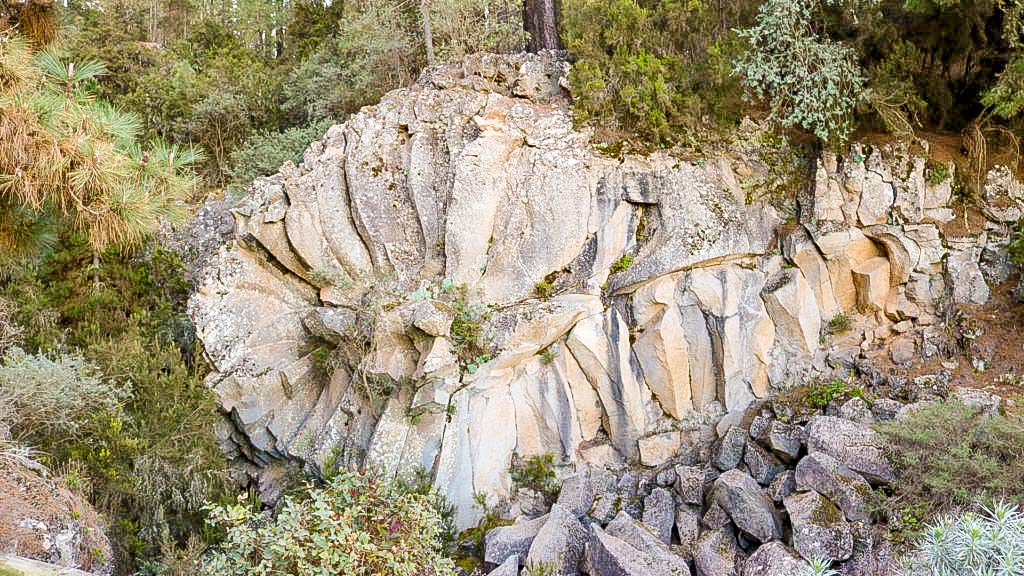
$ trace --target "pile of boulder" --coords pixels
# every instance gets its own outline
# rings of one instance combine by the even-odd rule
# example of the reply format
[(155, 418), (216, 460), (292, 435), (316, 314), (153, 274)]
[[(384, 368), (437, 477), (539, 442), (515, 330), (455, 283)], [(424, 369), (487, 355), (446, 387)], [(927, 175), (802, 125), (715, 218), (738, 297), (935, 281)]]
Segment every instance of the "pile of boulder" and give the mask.
[[(724, 417), (716, 426), (712, 442), (678, 445), (678, 455), (654, 467), (582, 467), (564, 481), (557, 501), (546, 514), (533, 517), (521, 516), (512, 524), (491, 529), (485, 535), (485, 564), (495, 567), (491, 575), (542, 574), (606, 576), (735, 576), (797, 576), (810, 573), (812, 561), (824, 561), (844, 575), (879, 576), (893, 573), (896, 563), (885, 526), (874, 524), (869, 501), (874, 488), (894, 483), (896, 476), (884, 438), (871, 426), (878, 422), (903, 418), (925, 403), (937, 400), (922, 393), (916, 402), (906, 403), (882, 397), (870, 404), (858, 396), (817, 411), (797, 401), (777, 399), (752, 405), (738, 422)], [(963, 389), (950, 393), (960, 401), (987, 411), (998, 410), (1000, 399), (984, 391)]]

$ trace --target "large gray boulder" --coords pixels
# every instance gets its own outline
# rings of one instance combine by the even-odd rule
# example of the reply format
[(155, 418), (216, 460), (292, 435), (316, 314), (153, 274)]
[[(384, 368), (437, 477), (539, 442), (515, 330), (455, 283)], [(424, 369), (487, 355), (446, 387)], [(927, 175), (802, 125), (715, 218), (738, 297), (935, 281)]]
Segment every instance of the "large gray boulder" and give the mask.
[(672, 531), (675, 521), (674, 517), (676, 504), (671, 492), (663, 488), (659, 487), (653, 490), (651, 494), (644, 499), (644, 509), (642, 521), (653, 530), (659, 539), (667, 544), (671, 542)]
[(781, 527), (772, 502), (763, 489), (752, 477), (738, 470), (731, 470), (722, 474), (716, 481), (714, 487), (714, 502), (727, 512), (733, 522), (741, 531), (762, 543), (782, 537)]
[(744, 555), (737, 542), (735, 530), (730, 525), (721, 529), (706, 532), (698, 539), (694, 560), (694, 564), (696, 571), (696, 576), (735, 576), (744, 561)]
[(808, 452), (825, 452), (852, 470), (861, 474), (868, 481), (881, 484), (891, 483), (895, 478), (892, 466), (886, 455), (885, 443), (879, 434), (867, 425), (840, 418), (827, 416), (816, 416), (806, 425)]
[(519, 559), (519, 555), (512, 555), (506, 559), (506, 560), (493, 570), (486, 576), (518, 576), (520, 567)]
[(510, 556), (517, 556), (521, 558), (525, 558), (537, 534), (547, 521), (549, 516), (545, 515), (531, 520), (522, 520), (510, 525), (493, 528), (485, 533), (484, 541), (485, 547), (484, 561), (491, 564), (503, 564)]
[(690, 576), (690, 570), (686, 562), (666, 549), (653, 551), (637, 549), (623, 539), (603, 530), (597, 525), (591, 525), (592, 536), (588, 544), (586, 562), (590, 576)]
[(525, 560), (526, 568), (544, 566), (554, 569), (556, 574), (563, 576), (573, 576), (579, 573), (578, 567), (587, 539), (587, 531), (572, 513), (555, 503), (546, 520), (534, 539)]
[(810, 567), (797, 553), (778, 541), (762, 544), (744, 563), (741, 576), (800, 576), (806, 573)]
[(864, 478), (824, 452), (814, 452), (800, 460), (795, 470), (796, 489), (801, 491), (812, 490), (821, 494), (837, 505), (849, 521), (868, 520), (867, 499), (871, 492), (871, 488)]
[(853, 536), (852, 527), (847, 523), (839, 509), (820, 494), (812, 491), (789, 495), (785, 498), (784, 503), (792, 524), (793, 536), (793, 546), (804, 559), (822, 559), (834, 561), (844, 561), (853, 555)]

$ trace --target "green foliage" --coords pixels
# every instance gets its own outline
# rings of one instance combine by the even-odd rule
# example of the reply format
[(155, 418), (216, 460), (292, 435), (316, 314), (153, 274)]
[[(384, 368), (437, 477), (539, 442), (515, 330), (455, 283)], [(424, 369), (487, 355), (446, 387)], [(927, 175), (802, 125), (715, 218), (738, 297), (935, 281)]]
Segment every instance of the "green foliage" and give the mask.
[(557, 496), (560, 489), (554, 469), (554, 456), (550, 452), (542, 455), (533, 456), (521, 462), (516, 462), (509, 471), (513, 482), (519, 486), (531, 489), (544, 495), (548, 500), (553, 501)]
[(1021, 448), (1024, 444), (1024, 422), (1013, 416), (987, 416), (975, 407), (943, 402), (925, 406), (911, 413), (908, 417), (878, 425), (878, 430), (892, 446), (892, 457), (899, 477), (892, 487), (893, 493), (886, 508), (910, 510), (916, 518), (925, 520), (951, 506), (964, 506), (983, 498), (1002, 498), (1014, 504), (1024, 503), (1024, 461), (1021, 457)]
[(529, 38), (523, 27), (522, 3), (509, 3), (502, 0), (432, 0), (429, 4), (433, 40), (437, 48), (437, 58), (442, 61), (456, 60), (475, 52), (488, 52), (501, 53), (518, 52), (524, 49)]
[(821, 7), (815, 0), (767, 0), (761, 7), (754, 26), (740, 31), (738, 35), (750, 45), (736, 63), (735, 70), (753, 96), (767, 104), (770, 120), (779, 122), (785, 127), (800, 127), (827, 142), (842, 142), (849, 137), (854, 125), (854, 113), (857, 102), (863, 95), (865, 80), (858, 65), (856, 53), (848, 46), (820, 35), (815, 29), (815, 11)]
[(812, 386), (803, 397), (803, 401), (809, 406), (814, 408), (823, 409), (834, 401), (839, 401), (855, 397), (865, 399), (864, 392), (860, 387), (853, 386), (842, 380), (836, 378), (827, 383), (820, 383)]
[(71, 61), (50, 50), (32, 56), (30, 44), (6, 31), (0, 34), (0, 155), (0, 190), (3, 194), (0, 221), (6, 225), (0, 231), (0, 248), (19, 251), (24, 234), (8, 233), (7, 228), (30, 230), (51, 215), (62, 218), (63, 224), (85, 235), (97, 251), (110, 245), (137, 246), (164, 222), (180, 221), (185, 215), (183, 201), (196, 190), (198, 182), (190, 167), (202, 156), (193, 148), (181, 148), (158, 141), (143, 149), (138, 140), (140, 128), (138, 120), (96, 97), (95, 83), (107, 70), (99, 61)]
[(324, 119), (339, 119), (363, 106), (377, 101), (384, 93), (413, 79), (425, 59), (420, 52), (414, 13), (401, 10), (392, 5), (371, 5), (366, 9), (345, 17), (339, 22), (337, 32), (289, 73), (283, 88), (283, 108), (288, 114), (314, 121)]
[(903, 559), (900, 572), (901, 576), (957, 576), (961, 574), (997, 574), (1009, 576), (1024, 576), (1024, 511), (1018, 507), (1001, 502), (989, 506), (981, 506), (979, 512), (968, 512), (942, 516), (925, 528), (923, 535), (915, 544), (915, 552)]
[(926, 167), (925, 174), (925, 178), (928, 183), (934, 185), (939, 185), (952, 177), (951, 171), (948, 165), (945, 163), (937, 161), (929, 161)]
[(1008, 249), (1011, 260), (1020, 266), (1024, 266), (1024, 218), (1017, 222), (1016, 230)]
[(739, 103), (736, 80), (730, 73), (730, 61), (739, 47), (730, 28), (741, 23), (751, 7), (747, 2), (706, 3), (698, 0), (686, 2), (667, 0), (640, 2), (632, 0), (566, 0), (563, 4), (562, 35), (568, 49), (576, 58), (570, 76), (577, 120), (593, 122), (620, 135), (622, 131), (635, 134), (654, 144), (663, 144), (700, 135), (706, 138), (708, 121), (728, 125), (738, 119)]
[(555, 288), (554, 284), (546, 280), (536, 283), (534, 289), (534, 290), (538, 297), (542, 299), (548, 299), (553, 295)]
[(540, 361), (542, 365), (552, 365), (557, 357), (557, 352), (549, 346), (540, 352)]
[(494, 528), (511, 524), (511, 522), (502, 519), (500, 515), (488, 502), (486, 493), (478, 492), (474, 494), (474, 507), (479, 509), (482, 513), (481, 518), (477, 526), (466, 530), (459, 534), (460, 542), (464, 543), (457, 552), (456, 558), (459, 566), (465, 572), (470, 572), (482, 563), (485, 550), (485, 536), (487, 532)]
[(611, 265), (609, 272), (611, 274), (615, 274), (623, 271), (629, 268), (633, 264), (634, 258), (628, 254), (624, 254), (615, 262)]
[(230, 153), (230, 166), (227, 170), (228, 175), (234, 183), (244, 185), (257, 177), (267, 175), (277, 171), (283, 163), (290, 161), (297, 164), (301, 161), (304, 152), (312, 142), (320, 138), (326, 132), (330, 122), (320, 121), (306, 126), (294, 127), (278, 132), (259, 132), (251, 136), (241, 145)]
[(130, 389), (120, 383), (104, 381), (96, 367), (78, 355), (59, 355), (51, 359), (43, 355), (28, 354), (19, 348), (13, 348), (0, 360), (0, 422), (8, 423), (15, 439), (28, 445), (51, 444), (65, 444), (82, 438), (91, 425), (119, 415), (121, 405), (129, 397)]
[(840, 313), (834, 316), (827, 322), (826, 329), (829, 334), (841, 334), (850, 330), (851, 326), (851, 321), (849, 317), (844, 314)]
[(227, 506), (215, 506), (210, 509), (210, 524), (226, 532), (224, 540), (204, 561), (199, 574), (222, 576), (228, 575), (253, 576), (284, 574), (347, 574), (352, 576), (415, 575), (455, 575), (454, 564), (443, 556), (443, 521), (429, 498), (421, 494), (404, 492), (395, 487), (356, 473), (341, 472), (324, 488), (312, 488), (302, 501), (287, 499), (273, 518), (263, 518), (243, 502)]
[(981, 103), (990, 108), (995, 115), (1008, 119), (1016, 118), (1024, 106), (1024, 56), (1017, 55), (999, 75), (995, 84), (988, 90), (982, 94)]
[(484, 327), (486, 323), (490, 318), (490, 313), (485, 305), (477, 303), (470, 303), (467, 298), (468, 290), (464, 285), (454, 288), (455, 300), (450, 304), (455, 313), (450, 330), (452, 342), (459, 357), (464, 361), (471, 361), (485, 356)]
[[(66, 415), (59, 418), (38, 413), (48, 421), (72, 420), (74, 433), (32, 425), (35, 416), (27, 414), (21, 427), (32, 426), (31, 442), (48, 455), (48, 464), (55, 468), (75, 470), (91, 488), (90, 499), (109, 519), (118, 568), (130, 573), (136, 562), (154, 557), (165, 543), (183, 543), (203, 526), (202, 504), (219, 497), (228, 478), (224, 457), (213, 435), (220, 419), (213, 394), (204, 387), (205, 366), (200, 364), (184, 309), (188, 286), (181, 277), (181, 265), (172, 254), (158, 249), (132, 255), (108, 254), (94, 267), (90, 247), (67, 236), (59, 249), (37, 265), (15, 269), (0, 286), (0, 295), (13, 309), (12, 317), (23, 328), (22, 343), (28, 353), (3, 369), (18, 368), (18, 387), (32, 386), (29, 369), (41, 369), (38, 393), (32, 403), (53, 396)], [(100, 402), (95, 395), (104, 388), (124, 391)], [(74, 383), (64, 383), (73, 373), (78, 377)]]

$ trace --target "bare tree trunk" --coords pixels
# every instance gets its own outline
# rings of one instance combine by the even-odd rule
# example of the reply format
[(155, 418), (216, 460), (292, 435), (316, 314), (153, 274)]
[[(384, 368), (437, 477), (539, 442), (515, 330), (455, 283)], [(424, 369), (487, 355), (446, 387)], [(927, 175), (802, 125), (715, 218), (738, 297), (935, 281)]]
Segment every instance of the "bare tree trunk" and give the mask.
[(544, 49), (561, 49), (561, 44), (557, 29), (559, 5), (557, 0), (524, 0), (524, 25), (526, 30), (530, 35), (530, 51), (538, 51)]
[(420, 0), (420, 9), (423, 22), (423, 28), (424, 40), (426, 49), (428, 65), (433, 66), (435, 62), (435, 57), (432, 36), (429, 7), (429, 0)]

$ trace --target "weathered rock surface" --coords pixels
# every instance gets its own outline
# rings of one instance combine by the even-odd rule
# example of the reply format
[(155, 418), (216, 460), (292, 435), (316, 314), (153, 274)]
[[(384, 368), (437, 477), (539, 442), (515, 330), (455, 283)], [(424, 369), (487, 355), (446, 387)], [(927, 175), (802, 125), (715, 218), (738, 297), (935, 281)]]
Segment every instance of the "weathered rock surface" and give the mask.
[(824, 452), (870, 481), (878, 483), (891, 483), (894, 479), (894, 473), (891, 464), (886, 456), (884, 442), (874, 430), (866, 425), (839, 418), (827, 416), (816, 416), (806, 425), (808, 452)]
[(510, 557), (515, 556), (519, 558), (525, 558), (537, 534), (547, 521), (547, 515), (530, 520), (522, 520), (513, 524), (494, 528), (485, 533), (485, 561), (492, 564), (502, 564)]
[(812, 491), (790, 495), (785, 498), (785, 506), (793, 526), (793, 546), (805, 560), (824, 559), (832, 561), (844, 561), (853, 555), (853, 535), (851, 526), (844, 519), (840, 510), (820, 494)]
[[(890, 325), (935, 316), (935, 299), (949, 295), (957, 302), (984, 302), (990, 294), (981, 263), (987, 242), (984, 230), (949, 238), (941, 225), (950, 219), (950, 183), (929, 184), (924, 177), (926, 161), (904, 144), (854, 145), (846, 157), (822, 153), (812, 189), (799, 198), (799, 221), (787, 226), (770, 200), (747, 191), (760, 184), (760, 159), (718, 153), (690, 162), (675, 150), (613, 158), (590, 146), (590, 133), (575, 129), (566, 92), (568, 63), (549, 54), (473, 55), (461, 63), (427, 70), (415, 85), (391, 92), (311, 144), (302, 161), (254, 182), (234, 209), (235, 239), (195, 265), (196, 292), (188, 308), (213, 369), (207, 381), (234, 425), (221, 441), (271, 498), (283, 466), (299, 463), (315, 469), (328, 457), (381, 470), (386, 476), (409, 476), (422, 468), (457, 507), (456, 525), (465, 529), (480, 520), (473, 496), (483, 491), (494, 503), (511, 497), (510, 462), (551, 452), (557, 465), (636, 463), (657, 467), (690, 453), (695, 421), (734, 425), (747, 407), (779, 389), (832, 371), (826, 325), (840, 314), (853, 318), (854, 332), (841, 343), (855, 355), (890, 338)], [(873, 482), (890, 481), (891, 473), (860, 429), (836, 434), (817, 427), (807, 448), (827, 453)], [(982, 210), (999, 227), (1020, 211), (1021, 186), (1003, 170), (988, 175)], [(786, 464), (801, 457), (804, 432), (793, 423), (776, 422), (758, 443)], [(724, 471), (742, 465), (746, 439), (736, 437), (717, 451), (715, 465)], [(757, 450), (747, 463), (767, 483), (774, 464)], [(223, 218), (203, 217), (211, 237), (226, 233)]]
[(834, 458), (823, 452), (814, 452), (803, 458), (795, 467), (795, 481), (797, 490), (812, 490), (821, 494), (838, 506), (848, 521), (862, 521), (868, 519), (867, 499), (872, 489), (861, 475), (851, 470)]
[(587, 538), (587, 532), (574, 515), (556, 503), (548, 515), (546, 520), (534, 539), (525, 560), (525, 567), (550, 566), (560, 575), (572, 576), (579, 573), (578, 566)]
[(797, 576), (809, 570), (810, 566), (797, 554), (778, 540), (761, 545), (745, 562), (740, 576)]
[(765, 542), (782, 537), (781, 529), (771, 499), (767, 497), (762, 487), (750, 476), (738, 470), (729, 470), (721, 475), (715, 482), (714, 491), (714, 501), (727, 513), (739, 530), (761, 542)]
[(667, 548), (648, 548), (638, 549), (623, 539), (603, 530), (597, 524), (591, 527), (592, 536), (587, 547), (587, 564), (590, 576), (690, 576), (689, 567), (685, 561), (671, 553)]

